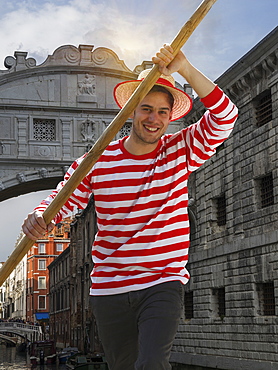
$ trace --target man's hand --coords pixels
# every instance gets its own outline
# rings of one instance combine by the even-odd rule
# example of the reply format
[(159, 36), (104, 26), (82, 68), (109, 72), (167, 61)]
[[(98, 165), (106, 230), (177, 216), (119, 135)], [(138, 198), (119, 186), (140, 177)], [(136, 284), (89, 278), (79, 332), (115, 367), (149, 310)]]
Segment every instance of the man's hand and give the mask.
[(43, 236), (46, 232), (50, 232), (54, 227), (55, 226), (54, 222), (52, 222), (47, 225), (46, 224), (43, 217), (41, 212), (36, 211), (32, 211), (34, 212), (29, 213), (22, 226), (23, 231), (29, 239), (35, 241)]
[(214, 89), (216, 85), (202, 73), (192, 65), (180, 50), (174, 58), (173, 54), (173, 50), (170, 45), (164, 44), (164, 47), (160, 49), (156, 56), (152, 58), (153, 63), (157, 64), (161, 73), (165, 75), (169, 75), (177, 71), (190, 85), (193, 88), (200, 98), (202, 98), (210, 94)]
[(180, 69), (186, 62), (187, 61), (185, 56), (180, 50), (174, 59), (173, 52), (173, 50), (171, 46), (167, 44), (164, 44), (164, 45), (156, 55), (156, 56), (152, 58), (152, 60), (154, 64), (158, 64), (159, 70), (162, 74), (166, 75), (170, 75), (175, 72), (179, 72)]

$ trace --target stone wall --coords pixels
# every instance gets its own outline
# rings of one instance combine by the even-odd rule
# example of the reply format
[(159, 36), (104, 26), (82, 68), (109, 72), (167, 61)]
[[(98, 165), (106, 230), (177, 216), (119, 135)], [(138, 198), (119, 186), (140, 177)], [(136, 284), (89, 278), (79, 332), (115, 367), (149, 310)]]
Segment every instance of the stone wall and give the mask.
[[(184, 292), (193, 292), (193, 317), (184, 317), (181, 322), (172, 353), (172, 360), (177, 363), (211, 368), (235, 370), (240, 369), (278, 369), (278, 339), (277, 335), (278, 311), (278, 208), (277, 204), (278, 188), (277, 136), (278, 132), (278, 74), (277, 61), (278, 27), (216, 81), (229, 95), (239, 108), (239, 118), (232, 135), (209, 161), (196, 172), (194, 183), (196, 231), (192, 237), (189, 265), (191, 279)], [(258, 124), (258, 107), (264, 95), (272, 112), (266, 120)], [(271, 176), (272, 199), (265, 205), (262, 199), (262, 183), (267, 176)], [(203, 109), (200, 103), (196, 102), (195, 109), (187, 118), (186, 125), (191, 123), (202, 115)], [(218, 214), (218, 200), (225, 195), (225, 222), (219, 223)], [(273, 301), (274, 311), (267, 311), (270, 297)], [(267, 286), (270, 290), (265, 292)]]

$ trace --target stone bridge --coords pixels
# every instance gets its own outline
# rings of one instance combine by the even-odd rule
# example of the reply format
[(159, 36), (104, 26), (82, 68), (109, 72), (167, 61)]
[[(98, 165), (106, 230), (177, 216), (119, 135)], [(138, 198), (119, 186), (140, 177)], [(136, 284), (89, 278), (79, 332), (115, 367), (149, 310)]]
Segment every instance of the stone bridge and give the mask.
[[(144, 62), (132, 71), (118, 57), (112, 50), (101, 47), (94, 50), (92, 45), (81, 45), (77, 47), (70, 45), (66, 45), (58, 48), (39, 66), (34, 58), (27, 58), (27, 52), (17, 51), (13, 55), (5, 58), (5, 70), (0, 70), (0, 201), (34, 191), (52, 189), (62, 178), (67, 168), (74, 159), (84, 154), (95, 142), (100, 135), (119, 111), (113, 97), (113, 88), (118, 82), (137, 78), (138, 73), (143, 69), (151, 67), (152, 62)], [(128, 134), (130, 126), (128, 122), (116, 136), (120, 137)]]
[(41, 340), (42, 338), (42, 331), (41, 326), (25, 324), (16, 322), (0, 322), (0, 330), (1, 338), (7, 340), (9, 340), (15, 342), (14, 338), (9, 337), (3, 334), (3, 333), (7, 333), (25, 338), (31, 341)]
[[(0, 201), (35, 191), (53, 189), (62, 178), (67, 168), (74, 160), (88, 151), (119, 111), (113, 97), (113, 89), (116, 84), (125, 80), (136, 79), (138, 75), (143, 69), (151, 68), (153, 62), (145, 61), (132, 71), (124, 63), (112, 50), (103, 47), (95, 48), (91, 45), (80, 45), (76, 47), (72, 45), (64, 45), (56, 49), (53, 54), (48, 56), (42, 64), (38, 65), (35, 59), (27, 56), (27, 52), (15, 51), (13, 56), (6, 56), (4, 63), (6, 70), (0, 70)], [(122, 137), (128, 134), (132, 123), (128, 121), (121, 129), (116, 138)], [(175, 121), (170, 124), (169, 132), (175, 132), (180, 128), (181, 122)], [(178, 88), (183, 88), (177, 83)]]

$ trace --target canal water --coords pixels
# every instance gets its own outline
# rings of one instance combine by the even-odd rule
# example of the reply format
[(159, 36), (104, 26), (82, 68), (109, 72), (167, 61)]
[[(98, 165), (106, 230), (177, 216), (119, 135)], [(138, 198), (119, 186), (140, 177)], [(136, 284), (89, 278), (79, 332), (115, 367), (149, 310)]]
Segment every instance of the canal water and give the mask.
[[(26, 353), (19, 353), (16, 351), (16, 347), (8, 347), (4, 344), (0, 344), (0, 370), (20, 370), (31, 369), (31, 367), (29, 359)], [(58, 365), (39, 365), (36, 367), (32, 367), (32, 370), (66, 370), (66, 366), (57, 364)]]

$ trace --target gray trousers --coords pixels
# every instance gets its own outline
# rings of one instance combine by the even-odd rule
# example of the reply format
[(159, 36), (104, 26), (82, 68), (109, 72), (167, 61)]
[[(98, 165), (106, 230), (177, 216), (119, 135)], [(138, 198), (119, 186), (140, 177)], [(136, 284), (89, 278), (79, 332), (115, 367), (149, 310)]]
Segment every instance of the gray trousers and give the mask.
[(182, 313), (183, 301), (183, 285), (178, 281), (173, 281), (160, 284), (141, 290), (120, 294), (104, 296), (92, 296), (91, 301), (94, 315), (97, 323), (99, 335), (104, 349), (106, 359), (110, 370), (167, 370), (172, 368), (169, 363), (170, 353)]

